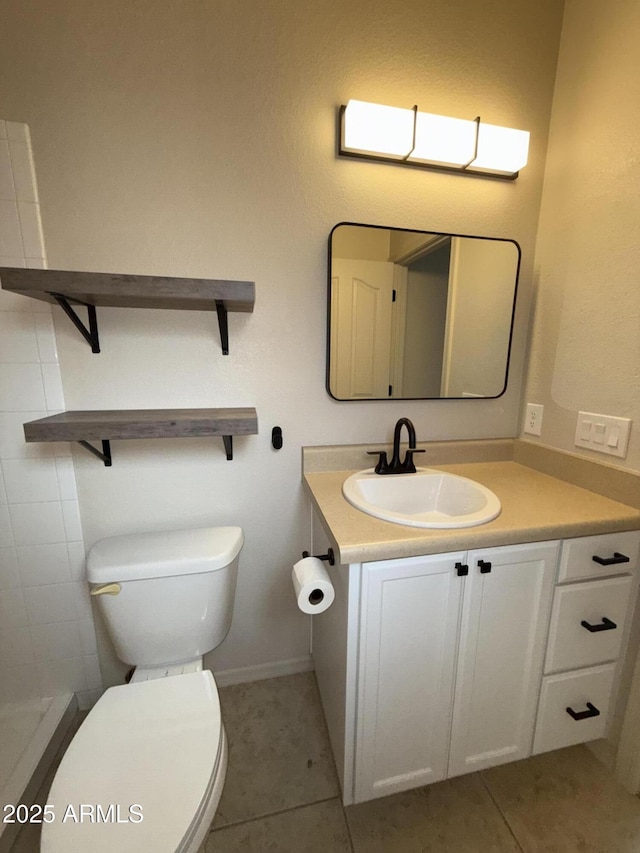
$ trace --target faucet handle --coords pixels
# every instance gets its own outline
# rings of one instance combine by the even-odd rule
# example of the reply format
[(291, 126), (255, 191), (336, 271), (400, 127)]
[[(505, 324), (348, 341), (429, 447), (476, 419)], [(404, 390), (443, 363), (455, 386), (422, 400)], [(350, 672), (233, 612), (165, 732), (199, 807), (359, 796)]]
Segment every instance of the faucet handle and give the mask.
[(367, 454), (377, 456), (379, 457), (378, 462), (374, 470), (376, 474), (388, 473), (389, 464), (387, 457), (387, 452), (384, 450), (379, 450), (377, 451), (367, 451)]
[(415, 465), (413, 461), (413, 455), (416, 453), (422, 453), (427, 452), (423, 449), (413, 448), (409, 447), (406, 452), (405, 458), (402, 464), (402, 469), (403, 473), (416, 473), (416, 469)]

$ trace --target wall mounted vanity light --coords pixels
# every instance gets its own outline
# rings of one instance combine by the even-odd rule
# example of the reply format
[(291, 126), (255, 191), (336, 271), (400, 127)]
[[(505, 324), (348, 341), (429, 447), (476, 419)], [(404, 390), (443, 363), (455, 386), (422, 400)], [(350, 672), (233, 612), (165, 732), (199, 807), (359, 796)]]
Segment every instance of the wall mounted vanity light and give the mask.
[(417, 106), (407, 109), (354, 100), (350, 100), (347, 105), (340, 108), (339, 155), (391, 162), (403, 162), (427, 168), (476, 174), (512, 179), (517, 177), (520, 169), (527, 164), (529, 132), (482, 123), (480, 116), (473, 121), (419, 112)]

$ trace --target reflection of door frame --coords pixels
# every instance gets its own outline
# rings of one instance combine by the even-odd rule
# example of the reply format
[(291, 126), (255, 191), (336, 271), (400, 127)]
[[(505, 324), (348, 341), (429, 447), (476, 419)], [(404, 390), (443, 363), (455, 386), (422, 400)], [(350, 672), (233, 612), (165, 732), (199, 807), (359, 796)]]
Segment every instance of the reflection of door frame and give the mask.
[(390, 357), (390, 383), (392, 387), (391, 398), (402, 398), (404, 393), (403, 384), (405, 348), (406, 310), (408, 267), (393, 263), (393, 286), (395, 293), (395, 297), (392, 307), (392, 315)]
[(455, 307), (457, 303), (458, 280), (459, 248), (459, 241), (453, 236), (451, 243), (446, 315), (443, 356), (442, 374), (440, 397), (448, 397), (452, 363), (455, 317)]

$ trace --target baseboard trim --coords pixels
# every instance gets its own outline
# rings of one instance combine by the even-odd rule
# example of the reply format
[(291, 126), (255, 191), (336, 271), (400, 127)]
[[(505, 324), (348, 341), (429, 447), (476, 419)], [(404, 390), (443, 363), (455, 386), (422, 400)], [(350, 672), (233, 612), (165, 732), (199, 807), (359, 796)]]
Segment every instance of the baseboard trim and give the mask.
[(302, 657), (233, 669), (214, 671), (216, 683), (220, 687), (300, 673), (314, 670), (312, 659), (310, 654)]

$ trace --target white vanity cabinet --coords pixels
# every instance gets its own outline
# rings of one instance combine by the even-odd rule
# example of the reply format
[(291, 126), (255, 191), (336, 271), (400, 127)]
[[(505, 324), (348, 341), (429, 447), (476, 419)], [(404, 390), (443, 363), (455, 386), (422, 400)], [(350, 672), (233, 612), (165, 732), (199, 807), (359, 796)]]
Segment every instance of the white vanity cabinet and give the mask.
[[(346, 804), (361, 802), (604, 735), (616, 692), (637, 590), (637, 565), (640, 531), (625, 533), (337, 566), (330, 569), (337, 596), (332, 608), (313, 618), (312, 656)], [(328, 540), (319, 522), (314, 518), (314, 552), (325, 552)]]
[(557, 587), (555, 591), (533, 750), (535, 754), (604, 737), (611, 716), (637, 594), (640, 531), (630, 531), (564, 540), (562, 544)]
[(530, 753), (559, 543), (543, 543), (363, 564), (358, 675), (359, 693), (355, 766), (355, 798), (358, 802), (523, 757)]

